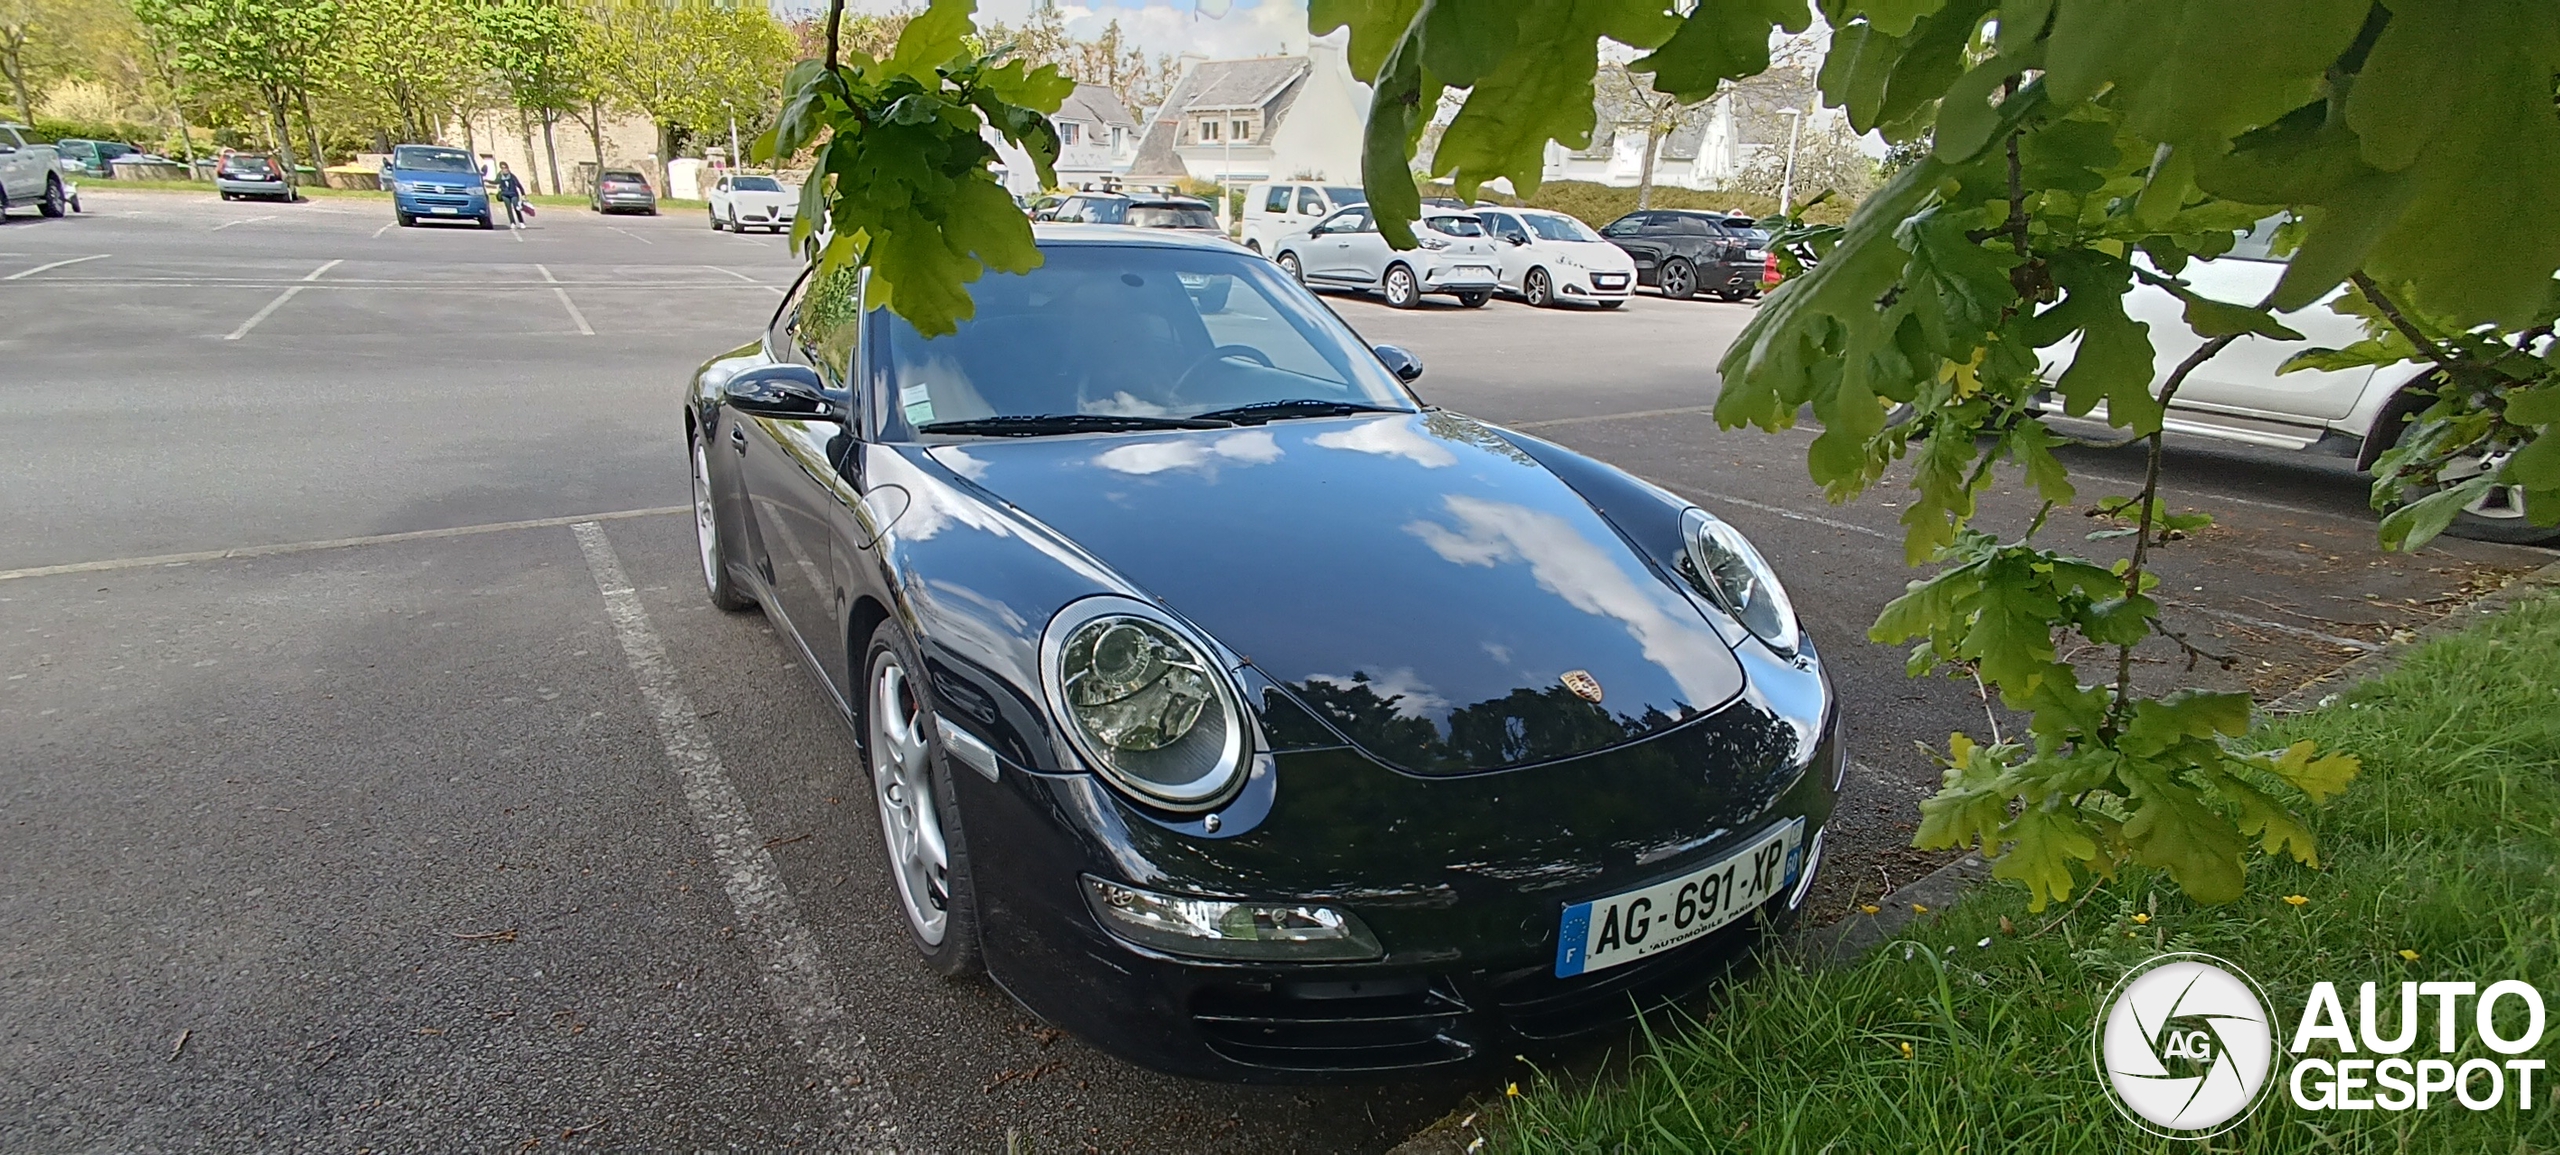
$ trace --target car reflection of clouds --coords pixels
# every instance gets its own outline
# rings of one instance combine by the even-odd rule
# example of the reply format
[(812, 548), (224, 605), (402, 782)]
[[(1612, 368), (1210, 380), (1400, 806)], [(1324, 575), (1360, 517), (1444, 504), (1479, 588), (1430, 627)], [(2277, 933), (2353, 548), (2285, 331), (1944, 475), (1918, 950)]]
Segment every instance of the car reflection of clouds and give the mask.
[(1455, 464), (1457, 459), (1452, 451), (1414, 428), (1409, 417), (1397, 416), (1366, 422), (1352, 428), (1324, 433), (1310, 439), (1317, 446), (1387, 456), (1403, 457), (1425, 468), (1439, 468)]
[(1586, 613), (1617, 619), (1640, 645), (1645, 656), (1666, 670), (1694, 703), (1721, 699), (1733, 658), (1693, 609), (1667, 589), (1649, 588), (1607, 549), (1586, 537), (1560, 516), (1513, 504), (1451, 494), (1443, 500), (1460, 525), (1456, 531), (1435, 522), (1417, 521), (1404, 527), (1450, 563), (1490, 567), (1507, 562), (1526, 562), (1539, 586)]
[(932, 457), (961, 476), (974, 481), (982, 478), (988, 469), (987, 463), (971, 455), (962, 447), (945, 445), (935, 447), (928, 451)]
[(1400, 715), (1409, 718), (1422, 718), (1440, 715), (1451, 707), (1449, 700), (1438, 694), (1409, 667), (1400, 667), (1372, 674), (1364, 670), (1350, 675), (1319, 674), (1308, 677), (1306, 682), (1328, 685), (1347, 692), (1364, 683), (1369, 691)]
[(1119, 446), (1095, 456), (1094, 463), (1104, 468), (1131, 475), (1144, 476), (1177, 469), (1211, 469), (1220, 464), (1268, 464), (1281, 459), (1283, 452), (1269, 431), (1255, 430), (1228, 435), (1206, 443), (1196, 440), (1151, 441)]

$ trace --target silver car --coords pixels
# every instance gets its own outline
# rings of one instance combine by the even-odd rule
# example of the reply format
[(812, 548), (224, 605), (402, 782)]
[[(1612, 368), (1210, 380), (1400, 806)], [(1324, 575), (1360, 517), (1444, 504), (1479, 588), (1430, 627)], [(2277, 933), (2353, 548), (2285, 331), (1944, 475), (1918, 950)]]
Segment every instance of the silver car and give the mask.
[(1454, 294), (1465, 308), (1483, 307), (1499, 286), (1500, 256), (1481, 221), (1463, 211), (1430, 209), (1412, 226), (1420, 247), (1403, 253), (1393, 250), (1379, 231), (1367, 205), (1357, 205), (1334, 212), (1306, 230), (1285, 234), (1276, 241), (1273, 258), (1283, 271), (1311, 287), (1379, 291), (1391, 307), (1414, 308), (1425, 293)]

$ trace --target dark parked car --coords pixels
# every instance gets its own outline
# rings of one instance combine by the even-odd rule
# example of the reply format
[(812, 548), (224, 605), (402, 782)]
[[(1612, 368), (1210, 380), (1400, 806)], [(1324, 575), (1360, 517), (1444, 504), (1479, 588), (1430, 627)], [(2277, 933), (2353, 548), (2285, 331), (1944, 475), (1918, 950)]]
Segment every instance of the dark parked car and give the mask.
[(1657, 288), (1671, 299), (1688, 299), (1703, 291), (1729, 301), (1739, 301), (1759, 294), (1766, 258), (1766, 238), (1748, 217), (1696, 210), (1644, 210), (1627, 214), (1602, 229), (1601, 235), (1627, 252), (1636, 262), (1638, 284)]
[(215, 184), (221, 199), (228, 200), (249, 198), (293, 201), (298, 194), (280, 158), (273, 154), (229, 152), (220, 157), (215, 169)]
[(1049, 212), (1047, 219), (1062, 223), (1113, 224), (1137, 227), (1179, 229), (1221, 233), (1214, 207), (1209, 202), (1186, 196), (1130, 195), (1115, 193), (1080, 193), (1069, 197)]
[(66, 172), (76, 175), (113, 179), (111, 164), (116, 158), (140, 153), (135, 146), (124, 143), (77, 138), (64, 138), (55, 142), (61, 165)]
[(1832, 685), (1774, 575), (1738, 531), (1677, 497), (1567, 449), (1420, 404), (1405, 387), (1422, 366), (1393, 346), (1374, 349), (1276, 266), (1226, 242), (1171, 231), (1042, 225), (1042, 266), (974, 282), (975, 317), (933, 339), (863, 300), (859, 271), (801, 278), (759, 339), (704, 363), (684, 396), (701, 572), (716, 606), (763, 609), (858, 736), (861, 764), (828, 771), (867, 781), (884, 831), (891, 905), (928, 967), (949, 975), (985, 968), (1035, 1013), (1137, 1063), (1214, 1079), (1292, 1081), (1458, 1064), (1607, 1025), (1698, 987), (1755, 934), (1791, 918), (1809, 891), (1844, 768)]
[(657, 196), (643, 173), (627, 170), (605, 170), (600, 173), (591, 200), (592, 209), (601, 214), (632, 212), (654, 215), (658, 213)]

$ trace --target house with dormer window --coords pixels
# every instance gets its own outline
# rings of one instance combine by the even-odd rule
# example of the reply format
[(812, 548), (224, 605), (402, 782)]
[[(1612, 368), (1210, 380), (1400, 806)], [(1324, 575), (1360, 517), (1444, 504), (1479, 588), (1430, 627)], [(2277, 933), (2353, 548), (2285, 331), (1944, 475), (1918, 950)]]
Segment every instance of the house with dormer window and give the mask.
[(1132, 181), (1221, 180), (1234, 184), (1271, 179), (1358, 180), (1360, 143), (1369, 103), (1369, 89), (1351, 77), (1340, 48), (1317, 41), (1306, 54), (1190, 62), (1161, 107), (1151, 114), (1127, 175)]
[[(1061, 188), (1099, 186), (1126, 173), (1139, 152), (1140, 128), (1113, 90), (1097, 85), (1079, 84), (1050, 119), (1060, 135), (1060, 153), (1054, 168)], [(999, 153), (1003, 178), (1009, 192), (1027, 196), (1042, 191), (1029, 158), (989, 129), (986, 134)]]

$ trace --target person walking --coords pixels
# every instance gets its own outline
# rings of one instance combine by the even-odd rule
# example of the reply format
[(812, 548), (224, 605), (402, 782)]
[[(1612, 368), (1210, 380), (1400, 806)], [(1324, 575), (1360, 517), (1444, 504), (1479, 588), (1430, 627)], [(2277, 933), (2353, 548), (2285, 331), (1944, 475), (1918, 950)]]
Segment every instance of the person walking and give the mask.
[(511, 228), (521, 228), (524, 217), (524, 187), (505, 162), (500, 162), (496, 180), (498, 193), (505, 207)]

